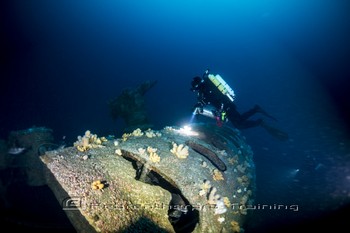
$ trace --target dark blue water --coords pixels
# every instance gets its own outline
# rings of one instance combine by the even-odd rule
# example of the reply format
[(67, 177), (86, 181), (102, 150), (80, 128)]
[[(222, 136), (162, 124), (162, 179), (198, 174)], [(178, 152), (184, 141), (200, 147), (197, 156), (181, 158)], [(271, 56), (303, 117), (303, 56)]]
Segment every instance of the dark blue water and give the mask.
[(337, 217), (331, 218), (350, 203), (350, 147), (349, 143), (350, 121), (349, 67), (350, 57), (350, 25), (349, 4), (347, 0), (241, 1), (180, 0), (176, 1), (151, 0), (139, 1), (75, 1), (14, 0), (1, 2), (1, 59), (0, 138), (6, 140), (10, 131), (42, 126), (53, 129), (57, 141), (65, 136), (67, 143), (71, 143), (88, 129), (99, 135), (120, 135), (125, 125), (122, 119), (112, 120), (107, 103), (125, 88), (133, 88), (147, 80), (158, 80), (157, 84), (145, 96), (149, 117), (155, 128), (162, 128), (168, 125), (181, 125), (189, 120), (196, 97), (189, 89), (192, 78), (203, 73), (206, 68), (221, 75), (235, 91), (238, 110), (243, 112), (257, 103), (279, 120), (270, 123), (288, 133), (290, 140), (282, 142), (271, 137), (262, 127), (242, 130), (254, 152), (257, 172), (257, 203), (268, 204), (298, 205), (298, 211), (288, 210), (256, 210), (248, 231), (253, 232), (282, 227), (304, 227), (308, 223), (316, 225), (325, 217), (334, 228), (341, 224)]

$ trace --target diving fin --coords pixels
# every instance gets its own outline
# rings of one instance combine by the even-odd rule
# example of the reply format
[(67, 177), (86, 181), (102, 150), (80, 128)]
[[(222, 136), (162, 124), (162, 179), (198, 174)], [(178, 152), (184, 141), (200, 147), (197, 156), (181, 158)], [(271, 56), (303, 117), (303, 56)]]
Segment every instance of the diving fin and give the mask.
[(269, 133), (276, 138), (282, 141), (284, 141), (288, 140), (289, 137), (288, 134), (278, 129), (268, 125), (266, 123), (262, 122), (261, 126)]

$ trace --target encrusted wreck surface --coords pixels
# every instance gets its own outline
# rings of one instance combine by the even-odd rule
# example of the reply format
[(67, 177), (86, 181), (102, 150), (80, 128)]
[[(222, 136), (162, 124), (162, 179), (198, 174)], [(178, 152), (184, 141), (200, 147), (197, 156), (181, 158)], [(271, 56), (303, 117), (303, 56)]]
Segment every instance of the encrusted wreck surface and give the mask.
[(88, 132), (72, 147), (47, 152), (40, 158), (46, 166), (46, 173), (47, 183), (64, 209), (67, 215), (78, 232), (242, 232), (248, 212), (246, 207), (253, 204), (255, 185), (255, 170), (252, 151), (238, 130), (224, 127), (219, 128), (214, 125), (197, 124), (192, 126), (192, 132), (186, 129), (174, 127), (166, 127), (161, 130), (136, 130), (117, 139), (100, 139)]

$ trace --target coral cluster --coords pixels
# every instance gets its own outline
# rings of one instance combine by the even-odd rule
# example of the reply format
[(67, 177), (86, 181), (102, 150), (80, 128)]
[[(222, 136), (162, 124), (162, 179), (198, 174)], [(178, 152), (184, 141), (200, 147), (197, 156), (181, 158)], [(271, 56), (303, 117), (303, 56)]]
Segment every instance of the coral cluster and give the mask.
[(160, 132), (156, 132), (150, 129), (148, 129), (145, 131), (145, 135), (149, 138), (157, 137), (161, 137), (161, 133)]
[(175, 131), (175, 129), (173, 127), (169, 126), (165, 126), (164, 129), (165, 130), (169, 132)]
[(228, 161), (231, 165), (235, 165), (233, 164), (237, 163), (238, 159), (238, 156), (234, 157), (232, 157), (228, 159)]
[(144, 135), (144, 134), (140, 128), (138, 128), (132, 131), (134, 132), (131, 133), (124, 133), (122, 136), (122, 140), (125, 141), (130, 137), (132, 136), (136, 137), (140, 137)]
[(201, 186), (201, 190), (199, 191), (199, 195), (201, 196), (206, 195), (209, 190), (211, 187), (210, 181), (209, 180), (205, 180)]
[[(209, 180), (205, 180), (202, 184), (201, 186), (201, 190), (199, 191), (199, 195), (202, 196), (207, 195), (207, 200), (208, 204), (213, 205), (215, 205), (215, 215), (226, 213), (227, 209), (228, 208), (229, 208), (231, 204), (227, 196), (222, 198), (217, 192), (217, 188), (212, 186)], [(218, 219), (219, 222), (224, 221), (224, 219)]]
[(161, 137), (162, 134), (151, 129), (150, 128), (146, 130), (143, 133), (142, 130), (139, 128), (136, 129), (132, 131), (134, 132), (130, 133), (124, 133), (122, 136), (122, 141), (126, 141), (129, 137), (133, 136), (134, 137), (140, 137), (145, 135), (146, 137), (151, 138), (157, 137)]
[(242, 165), (239, 165), (236, 167), (239, 172), (244, 173), (245, 173), (246, 167)]
[(146, 150), (143, 148), (138, 148), (138, 152), (142, 155), (144, 154)]
[(245, 186), (248, 186), (250, 182), (250, 178), (246, 175), (244, 175), (242, 176), (237, 178), (237, 181), (241, 184)]
[(189, 156), (188, 146), (186, 146), (183, 144), (177, 145), (176, 143), (172, 142), (173, 147), (172, 148), (170, 151), (172, 153), (178, 157), (178, 158), (183, 159), (187, 158), (188, 154)]
[(89, 149), (94, 148), (98, 148), (102, 147), (102, 143), (108, 140), (104, 137), (99, 138), (96, 134), (90, 134), (92, 133), (88, 130), (87, 130), (82, 138), (82, 136), (78, 136), (77, 139), (79, 140), (73, 143), (74, 147), (76, 147), (79, 151), (83, 152), (88, 150)]
[(217, 169), (214, 169), (213, 172), (213, 179), (217, 181), (222, 180), (224, 180), (223, 174)]
[(208, 198), (208, 204), (215, 205), (215, 215), (220, 214), (222, 214), (226, 212), (227, 210), (224, 200), (220, 195), (216, 193), (217, 191), (218, 190), (214, 187), (212, 188), (211, 189)]
[(233, 232), (236, 232), (234, 233), (238, 232), (237, 233), (240, 232), (241, 230), (238, 222), (236, 221), (231, 221), (231, 224)]
[(96, 180), (92, 182), (91, 187), (93, 190), (100, 190), (104, 188), (104, 185), (100, 180)]
[(223, 199), (225, 206), (229, 207), (227, 208), (231, 207), (231, 203), (228, 197), (223, 197)]
[(121, 149), (116, 149), (115, 152), (116, 154), (121, 156), (122, 154), (122, 153)]
[(149, 157), (152, 162), (156, 163), (160, 162), (160, 158), (158, 154), (157, 153), (156, 154), (157, 150), (156, 148), (153, 148), (149, 146), (147, 148), (147, 152), (149, 153)]

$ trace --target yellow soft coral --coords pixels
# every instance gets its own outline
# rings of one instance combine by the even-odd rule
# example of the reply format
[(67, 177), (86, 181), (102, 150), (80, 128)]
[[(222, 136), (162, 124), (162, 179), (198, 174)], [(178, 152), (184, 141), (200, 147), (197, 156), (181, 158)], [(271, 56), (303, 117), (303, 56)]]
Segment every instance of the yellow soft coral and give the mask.
[(220, 180), (224, 180), (223, 174), (217, 169), (214, 169), (213, 172), (213, 179), (217, 181)]
[(159, 163), (160, 162), (160, 158), (158, 154), (154, 152), (150, 154), (150, 160), (155, 163)]
[(156, 148), (149, 147), (148, 145), (147, 150), (148, 154), (149, 152), (149, 157), (152, 162), (156, 163), (160, 162), (160, 158), (158, 154), (157, 153), (156, 154), (157, 150)]
[(122, 136), (122, 140), (124, 143), (127, 139), (128, 141), (128, 138), (132, 136), (136, 137), (140, 137), (144, 135), (144, 134), (140, 128), (135, 129), (132, 133), (124, 133)]
[(231, 225), (233, 232), (238, 232), (236, 233), (240, 232), (240, 227), (238, 222), (236, 221), (231, 221)]
[(146, 130), (145, 133), (146, 137), (151, 138), (156, 137), (156, 135), (154, 131), (150, 129)]
[(133, 136), (138, 137), (145, 135), (144, 134), (140, 128), (136, 128), (138, 129), (135, 129), (132, 133)]
[(223, 200), (226, 207), (231, 207), (231, 203), (228, 197), (224, 197)]
[(128, 138), (128, 136), (129, 138), (131, 134), (125, 133), (122, 135), (122, 141), (125, 142)]
[(100, 180), (96, 180), (92, 182), (91, 187), (93, 190), (100, 190), (104, 188), (104, 185)]
[(188, 146), (186, 146), (183, 144), (177, 145), (176, 143), (172, 142), (173, 148), (169, 151), (172, 153), (178, 157), (178, 158), (183, 159), (187, 158), (188, 154), (189, 156)]
[(201, 190), (199, 191), (199, 195), (201, 196), (206, 195), (209, 190), (211, 187), (210, 181), (209, 180), (205, 180), (201, 186)]

